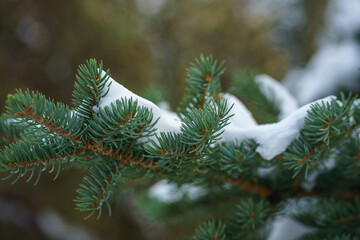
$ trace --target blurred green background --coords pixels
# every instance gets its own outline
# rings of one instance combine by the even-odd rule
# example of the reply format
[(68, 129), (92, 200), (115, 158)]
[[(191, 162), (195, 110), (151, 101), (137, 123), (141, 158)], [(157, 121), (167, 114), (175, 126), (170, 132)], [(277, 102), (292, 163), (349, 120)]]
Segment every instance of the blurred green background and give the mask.
[[(96, 0), (89, 1), (76, 0), (0, 0), (0, 107), (3, 112), (7, 94), (13, 93), (15, 88), (38, 90), (51, 98), (70, 104), (77, 66), (90, 58), (104, 61), (105, 68), (110, 68), (112, 77), (132, 91), (139, 94), (149, 84), (159, 84), (169, 91), (171, 105), (175, 107), (185, 88), (185, 70), (193, 59), (201, 54), (213, 54), (217, 60), (225, 60), (228, 70), (222, 79), (224, 90), (229, 87), (231, 71), (242, 67), (255, 68), (277, 79), (282, 79), (291, 68), (304, 67), (316, 50), (316, 39), (324, 24), (324, 14), (328, 0), (306, 0), (292, 1), (291, 10), (285, 8), (280, 11), (256, 13), (257, 7), (252, 6), (250, 0)], [(181, 228), (165, 228), (155, 227), (142, 219), (133, 207), (130, 194), (115, 207), (111, 218), (104, 214), (100, 221), (82, 219), (85, 215), (74, 210), (73, 198), (77, 195), (75, 191), (84, 173), (73, 170), (63, 172), (55, 183), (50, 176), (44, 176), (36, 187), (22, 180), (12, 186), (9, 181), (0, 181), (0, 239), (171, 239), (184, 233)], [(287, 14), (291, 22), (299, 11), (302, 17), (301, 23), (288, 26), (281, 21), (278, 14)]]

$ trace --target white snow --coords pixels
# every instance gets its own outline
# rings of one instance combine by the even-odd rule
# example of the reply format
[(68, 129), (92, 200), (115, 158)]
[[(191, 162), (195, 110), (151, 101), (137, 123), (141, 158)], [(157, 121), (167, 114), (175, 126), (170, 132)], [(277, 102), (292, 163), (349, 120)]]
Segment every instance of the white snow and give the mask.
[(275, 102), (275, 103), (278, 107), (280, 111), (279, 120), (283, 119), (288, 116), (297, 109), (298, 109), (298, 105), (297, 101), (282, 84), (271, 77), (265, 74), (260, 74), (255, 77), (255, 80), (259, 85), (262, 92), (266, 97), (268, 99)]
[(223, 95), (222, 93), (222, 98), (227, 101), (228, 106), (233, 106), (229, 113), (229, 115), (235, 115), (231, 118), (230, 122), (232, 122), (229, 124), (239, 127), (243, 128), (257, 125), (257, 123), (253, 117), (251, 113), (239, 99), (232, 95), (228, 93), (224, 93)]
[[(299, 102), (302, 105), (328, 95), (335, 94), (341, 89), (346, 89), (351, 91), (360, 90), (360, 44), (356, 37), (360, 31), (360, 0), (329, 0), (326, 7), (324, 22), (324, 28), (320, 33), (317, 40), (318, 49), (304, 68), (295, 68), (289, 71), (283, 80), (284, 84)], [(274, 23), (274, 27), (270, 30), (269, 37), (279, 44), (279, 45), (289, 43), (289, 38), (288, 33), (294, 29), (301, 30), (306, 18), (304, 7), (302, 1), (298, 0), (287, 0), (289, 1), (277, 0), (272, 1), (266, 0), (259, 0), (255, 1), (248, 1), (247, 6), (255, 22), (258, 18), (263, 21)]]
[(174, 202), (179, 200), (185, 195), (191, 200), (195, 200), (204, 195), (205, 194), (205, 190), (201, 187), (195, 186), (188, 184), (184, 184), (179, 188), (176, 184), (172, 183), (169, 183), (165, 180), (161, 180), (155, 184), (150, 187), (148, 191), (148, 195), (152, 198), (159, 200), (159, 201), (168, 203), (169, 202)]
[(271, 231), (267, 239), (268, 240), (292, 240), (299, 239), (299, 237), (305, 234), (311, 233), (315, 231), (315, 229), (309, 226), (303, 224), (295, 219), (295, 215), (299, 214), (301, 212), (305, 209), (307, 209), (309, 205), (318, 204), (320, 199), (312, 198), (302, 198), (300, 199), (290, 199), (284, 202), (282, 209), (278, 215), (275, 219), (271, 227)]
[(327, 95), (336, 93), (340, 88), (344, 88), (350, 90), (360, 89), (360, 84), (359, 80), (360, 72), (360, 45), (354, 37), (360, 32), (360, 0), (348, 0), (344, 1), (330, 0), (327, 7), (325, 17), (325, 27), (318, 39), (318, 44), (319, 48), (304, 69), (293, 69), (284, 77), (284, 83), (299, 101), (302, 104), (307, 103), (316, 99)]
[[(117, 99), (125, 98), (129, 99), (131, 98), (138, 101), (138, 106), (142, 106), (146, 107), (152, 111), (153, 115), (153, 119), (155, 120), (159, 118), (159, 120), (155, 126), (158, 132), (180, 132), (181, 121), (179, 117), (175, 114), (167, 110), (162, 110), (156, 105), (150, 101), (139, 96), (133, 93), (120, 84), (110, 77), (108, 82), (111, 82), (110, 88), (106, 96), (102, 98), (99, 103), (99, 108), (104, 108), (111, 105), (111, 103), (115, 103)], [(108, 91), (106, 87), (102, 90), (105, 92)]]
[[(249, 139), (255, 140), (259, 145), (256, 151), (264, 158), (268, 160), (273, 158), (277, 155), (283, 152), (298, 135), (304, 124), (304, 119), (307, 115), (307, 111), (309, 110), (312, 103), (304, 106), (300, 108), (281, 121), (271, 124), (266, 124), (260, 125), (253, 127), (243, 128), (231, 125), (227, 126), (224, 131), (222, 141), (229, 141), (236, 140), (241, 141)], [(320, 103), (318, 104), (329, 102), (336, 97), (330, 96), (313, 103)]]
[(275, 221), (271, 232), (268, 238), (268, 240), (293, 240), (297, 239), (304, 234), (313, 232), (315, 230), (296, 221), (289, 217), (285, 217), (279, 216)]
[(262, 168), (258, 168), (257, 171), (258, 176), (263, 178), (270, 174), (271, 174), (271, 173), (275, 168), (273, 165), (272, 167)]
[(338, 43), (325, 45), (318, 50), (307, 65), (305, 69), (296, 69), (289, 72), (285, 77), (284, 84), (289, 87), (294, 95), (302, 104), (312, 101), (318, 97), (325, 96), (334, 92), (341, 87), (349, 89), (356, 87), (356, 82), (359, 75), (360, 61), (360, 47), (354, 40), (349, 40)]
[(326, 27), (324, 35), (320, 37), (322, 44), (325, 41), (336, 41), (340, 38), (346, 37), (347, 38), (353, 38), (355, 33), (360, 30), (360, 18), (359, 14), (360, 10), (360, 0), (348, 0), (344, 1), (334, 0), (330, 0), (327, 8), (325, 17)]
[[(264, 158), (268, 160), (283, 152), (298, 135), (304, 124), (304, 119), (311, 104), (308, 104), (298, 109), (282, 120), (276, 123), (270, 124), (257, 125), (242, 103), (233, 96), (229, 94), (224, 94), (227, 100), (234, 105), (234, 112), (235, 116), (230, 119), (231, 124), (225, 127), (220, 142), (237, 140), (241, 141), (250, 139), (255, 140), (258, 144), (257, 152)], [(155, 127), (157, 129), (156, 133), (163, 132), (171, 132), (180, 133), (181, 121), (172, 111), (162, 110), (153, 103), (133, 93), (111, 78), (110, 77), (111, 85), (108, 94), (101, 99), (98, 107), (103, 108), (121, 98), (131, 98), (138, 101), (139, 106), (143, 106), (152, 110), (155, 119), (160, 118)], [(319, 104), (329, 102), (336, 97), (330, 96), (315, 102)], [(155, 140), (154, 136), (150, 137)], [(107, 89), (102, 90), (106, 91)]]
[(169, 103), (165, 101), (162, 101), (157, 104), (160, 109), (170, 111), (170, 107)]

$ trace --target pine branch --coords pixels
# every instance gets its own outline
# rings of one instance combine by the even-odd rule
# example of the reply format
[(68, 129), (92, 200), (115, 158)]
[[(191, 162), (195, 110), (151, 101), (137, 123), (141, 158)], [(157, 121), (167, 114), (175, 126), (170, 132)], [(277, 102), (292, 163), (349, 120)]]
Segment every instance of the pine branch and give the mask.
[(205, 147), (215, 143), (216, 142), (221, 139), (224, 127), (229, 124), (228, 121), (231, 116), (228, 115), (230, 111), (231, 107), (227, 108), (226, 101), (220, 101), (218, 106), (213, 102), (208, 103), (210, 104), (205, 104), (203, 109), (195, 109), (188, 114), (186, 118), (184, 118), (181, 126), (182, 136), (182, 142), (193, 147), (192, 153), (201, 154)]
[(223, 67), (224, 61), (218, 65), (216, 60), (211, 56), (204, 57), (206, 56), (201, 55), (199, 59), (195, 59), (195, 63), (190, 63), (191, 67), (187, 69), (187, 82), (189, 86), (186, 90), (186, 92), (182, 100), (178, 109), (178, 113), (186, 115), (190, 109), (196, 108), (203, 109), (205, 104), (207, 100), (212, 99), (216, 99), (216, 97), (220, 92), (220, 76), (224, 73), (225, 69)]
[[(324, 192), (327, 186), (332, 186), (332, 191), (329, 193), (335, 193), (339, 188), (343, 191), (347, 190), (353, 191), (359, 189), (359, 182), (356, 180), (360, 178), (360, 137), (358, 134), (354, 134), (337, 148), (338, 154), (335, 158), (335, 164), (334, 168), (328, 170), (322, 173), (317, 177), (318, 187), (319, 191)], [(346, 194), (342, 193), (342, 195), (350, 195)], [(350, 194), (351, 196), (355, 194)]]
[(318, 234), (356, 234), (359, 229), (360, 223), (360, 203), (359, 199), (355, 199), (353, 202), (345, 201), (336, 201), (333, 199), (318, 199), (312, 202), (310, 200), (307, 205), (302, 207), (302, 211), (296, 214), (295, 215), (296, 219), (302, 223), (316, 228)]
[(109, 211), (109, 215), (111, 215), (111, 208), (109, 204), (108, 200), (112, 192), (111, 188), (116, 178), (120, 178), (120, 172), (118, 171), (118, 167), (114, 161), (110, 160), (109, 159), (106, 163), (102, 163), (93, 167), (89, 172), (89, 174), (84, 178), (83, 183), (77, 191), (80, 196), (75, 200), (78, 210), (83, 211), (91, 211), (87, 218), (91, 217), (98, 210), (98, 219), (101, 215), (102, 211), (102, 206), (105, 205), (107, 206)]
[(352, 234), (332, 234), (320, 233), (316, 233), (314, 234), (306, 234), (306, 235), (301, 237), (299, 240), (320, 240), (318, 239), (325, 240), (359, 240), (360, 238), (356, 236), (350, 235)]
[(192, 239), (195, 240), (226, 240), (227, 238), (226, 233), (225, 235), (226, 226), (220, 221), (216, 223), (213, 221), (208, 221), (210, 222), (205, 222), (200, 226), (196, 229), (195, 234)]
[(181, 141), (182, 137), (182, 134), (166, 133), (161, 133), (156, 137), (156, 141), (152, 140), (150, 142), (151, 144), (146, 145), (145, 149), (147, 153), (147, 157), (159, 160), (155, 162), (157, 166), (165, 170), (170, 171), (178, 169), (185, 169), (183, 165), (187, 166), (192, 165), (192, 161), (190, 160), (194, 158), (193, 151), (189, 145), (185, 144)]
[(239, 143), (235, 142), (230, 142), (226, 143), (223, 143), (219, 151), (219, 156), (220, 162), (219, 167), (229, 176), (237, 177), (242, 176), (245, 174), (251, 175), (253, 174), (251, 170), (257, 162), (258, 159), (256, 153), (256, 149), (257, 145), (253, 143), (243, 142)]
[(28, 90), (24, 93), (18, 89), (16, 95), (9, 95), (6, 106), (9, 114), (13, 115), (18, 120), (13, 123), (22, 128), (25, 126), (31, 126), (37, 131), (40, 127), (53, 137), (54, 135), (62, 137), (71, 141), (75, 144), (79, 143), (84, 132), (84, 127), (83, 120), (74, 113), (72, 113), (68, 107), (60, 103), (56, 104), (51, 100), (47, 100), (43, 95), (37, 92), (29, 92)]
[[(293, 115), (276, 124), (257, 126), (254, 122), (247, 130), (246, 119), (243, 127), (240, 122), (242, 117), (220, 97), (220, 77), (224, 70), (212, 57), (201, 56), (188, 69), (188, 87), (179, 108), (179, 118), (125, 89), (117, 97), (115, 89), (124, 89), (110, 78), (109, 71), (104, 73), (102, 64), (92, 59), (79, 67), (73, 95), (74, 111), (65, 105), (46, 98), (40, 93), (19, 90), (7, 99), (7, 114), (0, 117), (0, 144), (6, 145), (0, 151), (0, 171), (9, 173), (9, 177), (16, 175), (15, 182), (29, 173), (29, 180), (34, 176), (47, 170), (53, 171), (58, 167), (56, 178), (64, 165), (89, 170), (78, 190), (79, 196), (75, 201), (78, 209), (100, 216), (105, 204), (110, 210), (110, 200), (119, 189), (124, 190), (137, 179), (136, 185), (148, 187), (149, 183), (163, 179), (183, 187), (187, 184), (201, 188), (204, 193), (199, 197), (191, 197), (190, 193), (183, 193), (181, 198), (170, 204), (163, 204), (145, 197), (144, 202), (151, 204), (152, 213), (159, 218), (168, 219), (167, 223), (203, 219), (222, 219), (205, 223), (198, 228), (193, 239), (262, 239), (267, 235), (266, 225), (281, 209), (288, 199), (324, 199), (324, 201), (310, 201), (297, 216), (300, 221), (315, 228), (316, 232), (303, 237), (309, 239), (337, 237), (352, 238), (359, 234), (360, 216), (359, 192), (360, 164), (360, 138), (358, 133), (360, 120), (360, 103), (351, 97), (324, 103), (313, 104), (305, 117), (304, 125), (300, 131), (308, 105), (296, 111)], [(235, 92), (246, 97), (253, 110), (263, 117), (264, 122), (275, 121), (280, 111), (267, 95), (262, 94), (260, 83), (253, 80), (255, 75), (239, 73), (235, 77)], [(272, 136), (276, 137), (277, 130), (281, 137), (274, 142), (283, 146), (273, 153), (271, 146)], [(310, 174), (318, 174), (310, 190), (305, 187)], [(238, 111), (242, 111), (236, 98), (232, 96), (231, 100)], [(335, 165), (326, 168), (330, 159), (335, 159)], [(234, 113), (237, 121), (233, 121), (230, 112)], [(294, 120), (287, 128), (283, 126)], [(111, 89), (111, 82), (115, 88)]]
[(294, 141), (290, 145), (282, 157), (283, 157), (284, 164), (294, 170), (294, 177), (302, 171), (305, 171), (305, 178), (308, 174), (309, 170), (313, 169), (331, 153), (331, 149), (335, 147), (342, 141), (343, 141), (345, 136), (350, 136), (349, 132), (358, 126), (357, 122), (351, 124), (351, 119), (352, 115), (349, 107), (353, 104), (354, 98), (343, 99), (341, 106), (335, 99), (329, 103), (320, 105), (318, 104), (312, 105), (307, 117), (305, 119), (305, 124), (300, 133), (300, 137)]
[(249, 235), (253, 234), (255, 229), (262, 227), (265, 223), (269, 215), (271, 209), (269, 203), (263, 200), (256, 202), (250, 199), (248, 200), (244, 200), (237, 205), (237, 209), (233, 216), (228, 225), (228, 235), (234, 238), (240, 238)]
[(262, 123), (270, 123), (278, 121), (278, 117), (280, 112), (279, 108), (275, 105), (274, 99), (268, 99), (263, 93), (260, 88), (260, 85), (255, 81), (255, 77), (260, 73), (256, 70), (246, 69), (244, 70), (238, 70), (233, 73), (232, 78), (232, 82), (233, 86), (231, 91), (240, 98), (252, 113), (257, 121), (257, 122)]
[(56, 141), (49, 142), (45, 145), (41, 145), (32, 143), (27, 141), (19, 141), (19, 142), (11, 144), (5, 147), (1, 152), (0, 164), (1, 168), (5, 169), (10, 173), (9, 177), (15, 174), (18, 177), (12, 182), (14, 183), (29, 172), (31, 172), (31, 174), (27, 181), (27, 182), (31, 180), (34, 175), (36, 169), (38, 172), (38, 177), (35, 184), (40, 180), (41, 173), (51, 166), (50, 172), (54, 172), (53, 171), (56, 165), (58, 165), (58, 171), (54, 179), (56, 179), (60, 172), (62, 164), (67, 165), (70, 160), (79, 155), (83, 155), (87, 152), (84, 150), (76, 150), (72, 147), (68, 147), (64, 149), (62, 146), (60, 149)]
[(7, 144), (14, 142), (20, 138), (20, 135), (21, 131), (17, 128), (13, 122), (13, 119), (9, 116), (5, 114), (4, 114), (0, 116), (0, 145), (4, 145)]
[[(233, 178), (228, 178), (227, 177), (223, 178), (223, 180), (224, 182), (232, 184), (237, 187), (249, 193), (251, 193), (259, 196), (265, 198), (270, 196), (271, 192), (271, 191), (268, 187), (248, 181), (243, 179)], [(215, 177), (216, 178), (217, 178), (216, 174)]]
[(130, 100), (123, 99), (111, 105), (111, 108), (107, 107), (103, 110), (100, 110), (98, 116), (95, 116), (93, 121), (90, 122), (90, 138), (95, 139), (88, 146), (89, 150), (111, 158), (107, 162), (93, 168), (84, 179), (85, 184), (81, 185), (78, 191), (80, 195), (76, 201), (78, 202), (77, 206), (80, 211), (91, 211), (89, 217), (98, 211), (98, 219), (101, 215), (102, 207), (105, 203), (108, 207), (110, 214), (111, 210), (108, 200), (112, 193), (112, 186), (115, 179), (121, 176), (120, 169), (124, 163), (128, 163), (150, 169), (160, 170), (157, 167), (143, 161), (142, 157), (133, 156), (133, 147), (136, 141), (142, 136), (147, 137), (153, 135), (153, 128), (156, 122), (152, 122), (152, 114), (145, 108), (137, 106), (137, 102)]
[(99, 65), (95, 59), (86, 60), (86, 64), (79, 66), (78, 74), (76, 76), (77, 81), (75, 83), (73, 95), (73, 104), (76, 110), (80, 115), (86, 119), (92, 119), (95, 112), (94, 108), (98, 106), (101, 99), (103, 97), (108, 93), (109, 87), (108, 81), (110, 77), (109, 69), (103, 72), (103, 65), (102, 60)]
[(142, 174), (146, 173), (147, 170), (161, 171), (161, 169), (147, 162), (144, 162), (143, 159), (136, 157), (135, 158), (128, 155), (118, 157), (118, 159), (109, 159), (93, 167), (89, 172), (87, 176), (83, 179), (83, 183), (77, 191), (80, 196), (75, 200), (78, 210), (83, 211), (90, 211), (90, 213), (86, 218), (91, 217), (96, 212), (98, 212), (98, 219), (100, 218), (102, 211), (102, 207), (106, 205), (109, 211), (109, 215), (111, 215), (111, 208), (109, 203), (109, 199), (114, 192), (113, 188), (117, 186), (120, 179), (123, 184), (129, 178), (123, 177), (122, 168), (123, 168), (129, 171), (125, 166), (138, 166), (145, 170)]

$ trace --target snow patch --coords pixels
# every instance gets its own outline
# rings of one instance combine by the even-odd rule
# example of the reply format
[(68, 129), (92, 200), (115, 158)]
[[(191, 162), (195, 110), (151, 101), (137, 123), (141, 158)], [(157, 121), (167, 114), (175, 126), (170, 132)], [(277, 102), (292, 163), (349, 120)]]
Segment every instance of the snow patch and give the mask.
[(234, 115), (230, 120), (230, 124), (243, 128), (257, 125), (257, 123), (253, 117), (251, 113), (239, 99), (232, 95), (227, 93), (226, 93), (222, 95), (222, 98), (227, 101), (228, 106), (233, 106), (229, 113), (229, 115)]
[[(125, 98), (129, 99), (131, 98), (138, 101), (138, 106), (146, 107), (150, 110), (152, 110), (154, 120), (159, 119), (155, 127), (157, 130), (157, 132), (173, 132), (180, 133), (181, 120), (176, 114), (169, 111), (160, 109), (159, 107), (150, 101), (139, 96), (130, 91), (110, 77), (109, 80), (111, 83), (110, 87), (105, 87), (103, 90), (104, 93), (109, 92), (103, 97), (102, 97), (99, 103), (98, 108), (104, 108), (111, 105), (111, 103), (115, 103), (117, 99)], [(105, 72), (102, 73), (105, 74)]]
[[(255, 140), (258, 144), (257, 152), (264, 158), (268, 160), (283, 152), (298, 135), (304, 124), (304, 119), (312, 104), (308, 104), (296, 110), (287, 117), (279, 122), (270, 124), (258, 125), (240, 101), (230, 94), (224, 94), (229, 103), (234, 104), (234, 116), (230, 119), (231, 123), (224, 128), (224, 133), (220, 142), (231, 141)], [(159, 119), (155, 126), (157, 134), (161, 132), (171, 132), (180, 133), (181, 121), (179, 117), (174, 113), (170, 111), (160, 109), (157, 105), (133, 93), (109, 77), (111, 85), (107, 95), (101, 99), (98, 108), (104, 108), (119, 99), (124, 98), (131, 98), (138, 101), (138, 105), (146, 107), (153, 112), (154, 120)], [(332, 101), (336, 97), (330, 96), (313, 103), (324, 103)], [(155, 136), (150, 137), (155, 140)]]
[(270, 234), (270, 235), (267, 240), (293, 240), (297, 239), (304, 234), (310, 233), (314, 231), (315, 230), (298, 222), (289, 217), (278, 217), (275, 221), (273, 225), (273, 229)]
[(297, 101), (282, 84), (271, 77), (265, 74), (260, 74), (255, 77), (255, 81), (259, 84), (260, 89), (267, 99), (274, 102), (278, 107), (280, 111), (279, 120), (283, 119), (289, 115), (297, 109), (298, 109), (298, 105)]
[(160, 109), (170, 111), (170, 107), (169, 103), (165, 101), (162, 101), (157, 104)]
[(328, 95), (335, 92), (340, 88), (345, 88), (350, 89), (356, 87), (359, 75), (360, 61), (360, 46), (353, 40), (348, 40), (340, 43), (337, 43), (325, 45), (318, 50), (304, 69), (295, 69), (291, 71), (285, 76), (284, 83), (292, 92), (301, 104), (309, 102), (319, 97)]
[(189, 184), (185, 184), (180, 187), (173, 183), (169, 183), (165, 180), (161, 180), (155, 184), (150, 187), (148, 191), (148, 195), (152, 198), (156, 199), (159, 201), (168, 203), (169, 202), (174, 202), (179, 200), (185, 195), (191, 200), (195, 200), (202, 196), (206, 193), (204, 189), (200, 187), (191, 185)]
[(241, 141), (249, 139), (255, 140), (259, 145), (257, 148), (257, 152), (264, 158), (268, 160), (272, 159), (277, 155), (285, 151), (292, 141), (299, 136), (299, 132), (302, 128), (304, 124), (304, 120), (311, 105), (316, 103), (320, 104), (330, 102), (337, 98), (333, 96), (330, 96), (325, 98), (306, 105), (300, 108), (281, 121), (276, 123), (259, 125), (253, 127), (243, 128), (231, 125), (228, 125), (225, 129), (221, 142), (227, 141), (231, 141), (236, 140)]
[(273, 165), (272, 167), (268, 167), (266, 168), (262, 167), (257, 169), (257, 172), (258, 176), (263, 178), (270, 174), (271, 174), (271, 173), (275, 168)]
[(322, 43), (328, 40), (332, 41), (336, 41), (340, 38), (346, 37), (353, 38), (356, 32), (360, 30), (360, 19), (359, 15), (360, 9), (360, 0), (348, 0), (344, 1), (332, 0), (328, 3), (325, 16), (326, 27), (324, 36), (321, 37)]
[(302, 104), (310, 102), (317, 98), (336, 93), (339, 89), (343, 88), (354, 91), (360, 89), (360, 84), (359, 80), (360, 74), (359, 70), (360, 66), (360, 47), (359, 43), (356, 39), (356, 35), (360, 32), (360, 0), (348, 0), (344, 1), (330, 0), (327, 7), (325, 17), (325, 26), (323, 31), (318, 40), (319, 49), (314, 55), (304, 69), (293, 69), (284, 77), (284, 83), (299, 101)]

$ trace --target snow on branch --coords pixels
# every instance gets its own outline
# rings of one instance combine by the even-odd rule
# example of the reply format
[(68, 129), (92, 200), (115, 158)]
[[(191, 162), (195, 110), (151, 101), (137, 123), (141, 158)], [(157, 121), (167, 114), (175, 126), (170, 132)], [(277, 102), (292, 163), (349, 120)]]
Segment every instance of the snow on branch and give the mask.
[(255, 76), (255, 80), (259, 85), (260, 89), (262, 92), (266, 97), (266, 98), (275, 103), (280, 111), (279, 119), (281, 120), (287, 117), (288, 116), (298, 108), (298, 104), (297, 101), (282, 84), (271, 77), (265, 74), (262, 74)]
[[(304, 120), (311, 105), (317, 103), (324, 103), (332, 101), (336, 97), (332, 96), (327, 97), (306, 105), (296, 110), (289, 114), (290, 110), (295, 107), (296, 101), (290, 102), (291, 108), (285, 109), (285, 106), (280, 108), (283, 109), (282, 113), (289, 116), (278, 122), (270, 124), (257, 125), (251, 114), (241, 102), (235, 97), (229, 94), (223, 94), (223, 98), (227, 100), (229, 105), (234, 105), (230, 113), (235, 115), (230, 119), (230, 124), (225, 127), (220, 142), (229, 141), (234, 141), (253, 140), (257, 142), (258, 146), (256, 150), (263, 158), (269, 160), (285, 151), (292, 141), (299, 136), (299, 132), (302, 128), (304, 124)], [(104, 108), (119, 99), (124, 98), (131, 98), (138, 101), (138, 105), (146, 107), (153, 112), (154, 120), (159, 119), (155, 126), (157, 134), (161, 132), (171, 132), (180, 133), (181, 121), (179, 117), (174, 113), (161, 109), (156, 105), (150, 101), (143, 98), (133, 93), (117, 82), (113, 79), (109, 78), (110, 83), (109, 88), (102, 91), (108, 91), (107, 95), (101, 99), (98, 106), (95, 107), (95, 111), (99, 108)], [(267, 86), (271, 85), (272, 89), (276, 88), (277, 93), (283, 92), (282, 86), (280, 87), (268, 78), (263, 76), (259, 81), (264, 82)], [(286, 100), (291, 98), (289, 94), (278, 100), (281, 104), (285, 104)], [(149, 138), (156, 139), (155, 135)]]

